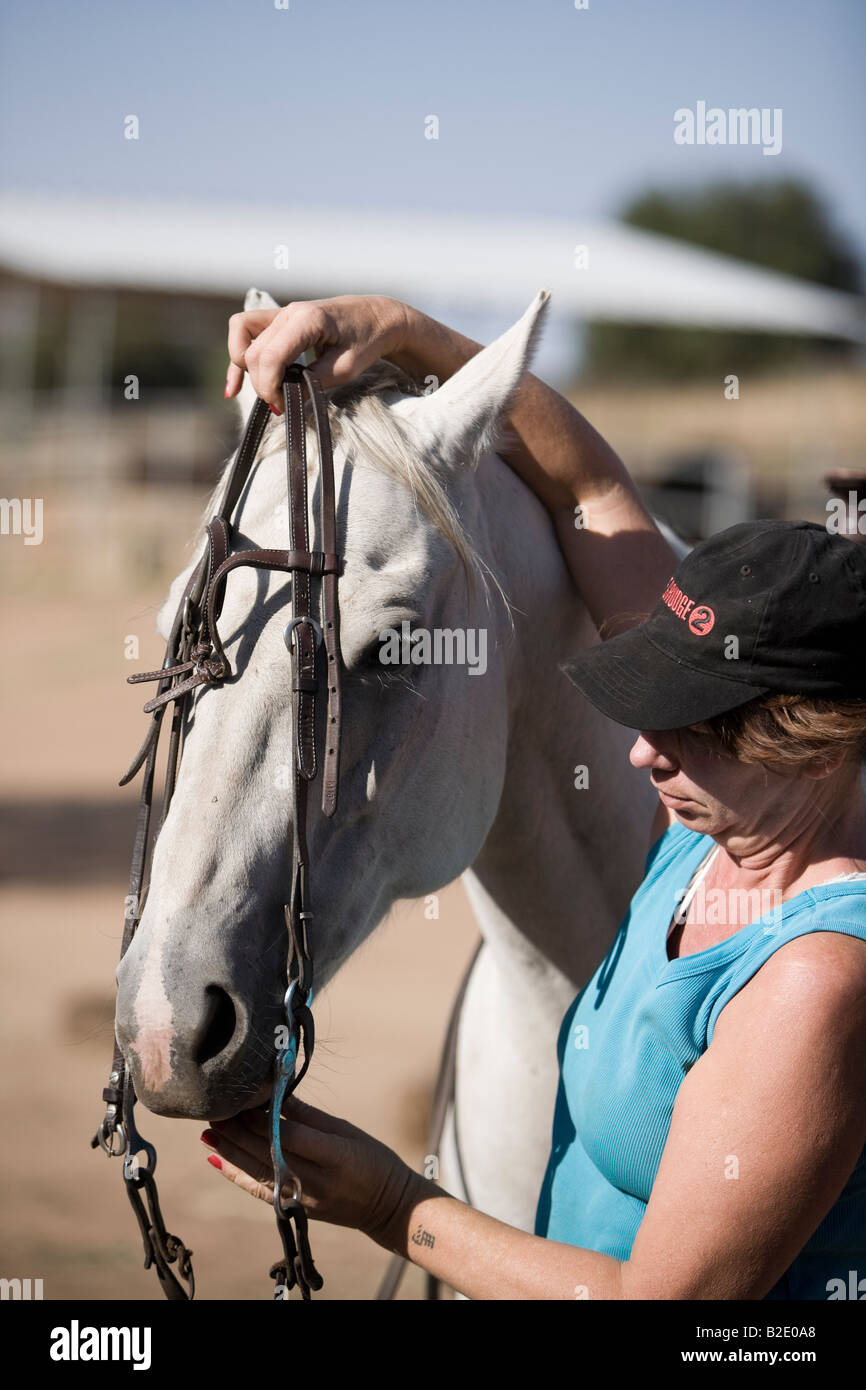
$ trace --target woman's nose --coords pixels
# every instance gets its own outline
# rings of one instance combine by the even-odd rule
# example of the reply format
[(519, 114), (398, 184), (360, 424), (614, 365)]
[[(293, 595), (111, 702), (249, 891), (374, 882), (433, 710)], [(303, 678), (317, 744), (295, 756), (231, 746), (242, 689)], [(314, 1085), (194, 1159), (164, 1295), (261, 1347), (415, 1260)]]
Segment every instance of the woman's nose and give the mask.
[(630, 751), (629, 755), (631, 764), (636, 768), (654, 768), (665, 771), (676, 771), (677, 764), (670, 752), (663, 751), (659, 744), (657, 736), (641, 731)]

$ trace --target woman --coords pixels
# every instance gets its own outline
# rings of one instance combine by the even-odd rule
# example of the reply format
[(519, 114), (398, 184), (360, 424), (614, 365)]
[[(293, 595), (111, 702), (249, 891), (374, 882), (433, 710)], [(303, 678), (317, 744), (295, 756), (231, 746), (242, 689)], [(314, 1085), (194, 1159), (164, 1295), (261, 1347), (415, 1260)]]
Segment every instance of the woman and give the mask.
[[(364, 1132), (294, 1099), (287, 1108), (282, 1144), (312, 1217), (357, 1228), (474, 1299), (821, 1298), (850, 1296), (850, 1272), (866, 1280), (866, 809), (861, 782), (866, 740), (866, 550), (815, 525), (761, 522), (737, 526), (694, 549), (671, 578), (672, 556), (617, 456), (566, 401), (527, 373), (509, 416), (514, 439), (505, 457), (548, 507), (576, 584), (606, 642), (577, 656), (565, 669), (587, 697), (612, 718), (639, 731), (630, 760), (649, 771), (660, 802), (648, 839), (647, 872), (608, 956), (566, 1014), (559, 1041), (561, 1076), (548, 1166), (533, 1235), (508, 1226), (449, 1196)], [(236, 395), (247, 370), (258, 393), (279, 413), (282, 370), (303, 351), (312, 348), (325, 386), (349, 381), (379, 356), (389, 358), (417, 377), (448, 378), (479, 346), (397, 301), (373, 296), (307, 303), (232, 318), (226, 395)], [(251, 1111), (204, 1132), (213, 1164), (240, 1187), (270, 1202), (272, 1196), (264, 1115)]]

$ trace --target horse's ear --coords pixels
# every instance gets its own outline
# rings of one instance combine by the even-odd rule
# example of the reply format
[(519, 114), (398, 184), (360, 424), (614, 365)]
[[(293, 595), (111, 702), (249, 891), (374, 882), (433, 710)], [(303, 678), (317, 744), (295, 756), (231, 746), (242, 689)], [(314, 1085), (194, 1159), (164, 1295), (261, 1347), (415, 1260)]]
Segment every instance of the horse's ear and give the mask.
[(391, 408), (420, 438), (425, 448), (447, 466), (475, 467), (483, 456), (494, 448), (502, 433), (503, 416), (530, 361), (539, 338), (550, 291), (541, 290), (517, 322), (499, 338), (475, 356), (444, 384), (421, 396), (401, 398)]
[[(246, 294), (244, 304), (244, 312), (259, 309), (276, 309), (280, 307), (268, 293), (251, 287)], [(243, 384), (240, 392), (236, 399), (242, 418), (242, 423), (246, 421), (257, 399), (256, 394), (250, 382), (249, 376), (245, 374)]]

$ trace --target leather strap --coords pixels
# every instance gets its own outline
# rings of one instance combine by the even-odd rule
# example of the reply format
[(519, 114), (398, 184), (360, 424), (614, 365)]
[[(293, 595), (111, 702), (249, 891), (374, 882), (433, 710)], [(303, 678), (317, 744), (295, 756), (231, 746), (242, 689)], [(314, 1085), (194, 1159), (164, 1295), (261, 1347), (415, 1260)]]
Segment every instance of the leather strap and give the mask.
[(252, 550), (236, 552), (225, 559), (213, 575), (210, 584), (207, 601), (208, 624), (213, 645), (219, 659), (229, 666), (216, 629), (217, 603), (221, 606), (225, 585), (225, 579), (230, 571), (241, 566), (248, 566), (259, 569), (297, 573), (296, 584), (301, 575), (310, 576), (337, 575), (341, 568), (341, 557), (336, 554), (293, 549), (288, 551), (270, 550)]
[[(310, 781), (316, 774), (315, 706), (317, 645), (315, 632), (309, 620), (312, 616), (310, 574), (303, 570), (296, 573), (292, 588), (292, 615), (297, 653), (293, 694), (293, 725), (299, 774)], [(288, 476), (287, 481), (290, 544), (293, 549), (309, 550), (309, 535), (305, 428), (301, 382), (291, 375), (283, 384)]]
[[(341, 720), (338, 584), (342, 561), (337, 549), (334, 469), (326, 399), (318, 381), (304, 367), (290, 367), (283, 385), (286, 424), (289, 549), (232, 551), (231, 517), (248, 482), (269, 417), (266, 403), (257, 399), (223, 489), (220, 505), (207, 528), (205, 551), (186, 584), (171, 628), (161, 668), (129, 677), (130, 683), (157, 680), (157, 693), (143, 708), (152, 715), (148, 733), (120, 785), (125, 785), (144, 766), (120, 957), (129, 947), (142, 912), (152, 825), (153, 787), (159, 735), (167, 706), (173, 704), (161, 823), (168, 812), (181, 756), (188, 698), (200, 685), (222, 683), (232, 673), (217, 628), (228, 575), (239, 566), (293, 573), (292, 598), (293, 679), (291, 683), (296, 749), (293, 803), (290, 900), (284, 909), (289, 938), (289, 976), (296, 983), (290, 1015), (295, 1047), (303, 1042), (304, 1065), (283, 1078), (279, 1095), (291, 1094), (305, 1073), (313, 1047), (313, 1023), (308, 1004), (312, 991), (308, 849), (307, 845), (308, 785), (317, 773), (316, 707), (319, 630), (325, 647), (327, 698), (322, 807), (325, 816), (332, 816), (337, 806)], [(190, 1254), (179, 1239), (165, 1233), (153, 1173), (156, 1151), (138, 1135), (132, 1119), (135, 1097), (122, 1053), (115, 1042), (112, 1070), (103, 1096), (108, 1108), (93, 1143), (114, 1154), (116, 1136), (127, 1141), (124, 1168), (127, 1190), (141, 1228), (147, 1266), (154, 1262), (167, 1298), (192, 1299), (195, 1289)], [(290, 1286), (297, 1281), (305, 1298), (322, 1284), (309, 1251), (305, 1214), (299, 1201), (281, 1204), (274, 1195), (285, 1259), (280, 1268)], [(309, 399), (318, 445), (321, 550), (310, 550), (304, 392)], [(312, 582), (315, 577), (321, 584), (321, 630), (312, 610)], [(142, 1145), (150, 1153), (150, 1168), (136, 1170), (132, 1160)], [(187, 1288), (168, 1269), (175, 1261)]]
[[(322, 809), (325, 817), (331, 817), (336, 810), (338, 789), (341, 722), (341, 683), (339, 638), (338, 571), (327, 568), (322, 571), (322, 623), (326, 660), (327, 698), (322, 798)], [(306, 372), (304, 379), (313, 409), (320, 466), (320, 496), (321, 544), (326, 555), (337, 550), (335, 485), (331, 437), (327, 422), (327, 407), (323, 390), (317, 378)]]

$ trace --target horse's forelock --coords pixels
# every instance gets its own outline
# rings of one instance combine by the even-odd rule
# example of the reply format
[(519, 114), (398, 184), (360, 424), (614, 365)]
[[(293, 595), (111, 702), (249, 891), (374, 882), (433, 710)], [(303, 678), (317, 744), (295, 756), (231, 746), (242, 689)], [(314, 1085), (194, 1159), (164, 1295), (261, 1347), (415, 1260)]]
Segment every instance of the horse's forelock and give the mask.
[[(348, 384), (328, 390), (328, 412), (333, 442), (408, 487), (420, 510), (456, 552), (468, 580), (479, 579), (483, 590), (489, 593), (489, 580), (505, 599), (500, 586), (483, 561), (464, 526), (451, 499), (437, 463), (434, 440), (429, 451), (419, 450), (419, 443), (389, 407), (393, 397), (424, 394), (415, 380), (394, 364), (380, 359)], [(282, 421), (270, 420), (259, 451), (260, 460), (284, 448)], [(224, 483), (221, 478), (193, 544), (197, 550)], [(309, 403), (305, 402), (309, 447), (316, 451)]]
[(491, 582), (504, 602), (510, 620), (510, 606), (498, 580), (482, 559), (464, 526), (449, 494), (437, 456), (435, 440), (431, 440), (429, 450), (422, 446), (390, 407), (395, 396), (423, 395), (417, 383), (393, 363), (379, 361), (352, 382), (329, 392), (329, 415), (334, 439), (340, 441), (346, 450), (358, 454), (366, 462), (409, 487), (417, 506), (455, 551), (470, 585), (477, 579), (489, 600)]

